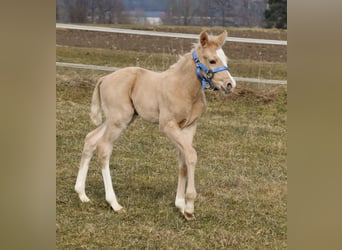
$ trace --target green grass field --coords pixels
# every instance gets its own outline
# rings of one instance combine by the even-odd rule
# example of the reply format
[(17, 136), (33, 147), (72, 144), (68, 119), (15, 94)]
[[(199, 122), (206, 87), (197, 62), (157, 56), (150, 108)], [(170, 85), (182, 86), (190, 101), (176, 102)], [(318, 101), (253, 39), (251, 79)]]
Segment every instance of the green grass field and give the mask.
[[(114, 213), (105, 200), (103, 181), (96, 154), (91, 162), (86, 185), (86, 191), (92, 202), (88, 204), (81, 203), (73, 189), (76, 179), (84, 138), (88, 132), (95, 128), (89, 117), (91, 97), (95, 82), (108, 72), (57, 67), (56, 78), (56, 183), (57, 187), (56, 200), (56, 249), (63, 249), (287, 249), (287, 180), (286, 153), (287, 87), (274, 85), (239, 83), (235, 92), (227, 96), (219, 92), (206, 91), (208, 106), (206, 113), (199, 119), (194, 144), (198, 154), (198, 162), (195, 173), (198, 196), (195, 205), (196, 221), (187, 222), (174, 206), (178, 173), (177, 153), (171, 142), (159, 132), (157, 125), (148, 123), (138, 118), (122, 135), (115, 145), (110, 163), (114, 189), (117, 194), (119, 203), (128, 211), (122, 214)], [(122, 67), (132, 65), (137, 65), (156, 70), (163, 70), (178, 59), (175, 55), (91, 48), (57, 47), (56, 52), (58, 61), (73, 62)], [(286, 79), (286, 63), (238, 60), (231, 61), (234, 66), (234, 75), (275, 79)]]

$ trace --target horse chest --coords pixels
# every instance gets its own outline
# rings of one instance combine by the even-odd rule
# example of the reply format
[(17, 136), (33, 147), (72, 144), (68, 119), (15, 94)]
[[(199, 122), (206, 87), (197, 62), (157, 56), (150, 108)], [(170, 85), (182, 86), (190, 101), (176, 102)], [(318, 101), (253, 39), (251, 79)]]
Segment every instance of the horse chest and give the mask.
[(205, 98), (204, 100), (201, 99), (192, 104), (193, 105), (188, 106), (184, 112), (180, 112), (178, 115), (179, 118), (177, 120), (180, 127), (182, 128), (190, 125), (200, 117), (205, 110), (206, 106)]

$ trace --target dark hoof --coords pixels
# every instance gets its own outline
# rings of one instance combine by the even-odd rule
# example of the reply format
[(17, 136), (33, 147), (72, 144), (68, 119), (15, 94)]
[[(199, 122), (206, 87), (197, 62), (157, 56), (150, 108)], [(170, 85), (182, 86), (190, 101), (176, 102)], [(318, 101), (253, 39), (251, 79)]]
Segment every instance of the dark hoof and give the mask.
[(194, 214), (189, 214), (191, 213), (184, 212), (184, 214), (183, 214), (186, 220), (188, 221), (195, 220), (196, 219)]

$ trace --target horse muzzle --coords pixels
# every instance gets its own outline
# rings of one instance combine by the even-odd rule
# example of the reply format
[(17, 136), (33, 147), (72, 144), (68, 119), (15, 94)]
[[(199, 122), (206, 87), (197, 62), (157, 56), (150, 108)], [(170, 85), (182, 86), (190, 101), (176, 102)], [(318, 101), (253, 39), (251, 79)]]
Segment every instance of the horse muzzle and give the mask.
[(232, 83), (230, 82), (227, 83), (222, 85), (221, 86), (221, 90), (227, 94), (229, 94), (234, 87)]

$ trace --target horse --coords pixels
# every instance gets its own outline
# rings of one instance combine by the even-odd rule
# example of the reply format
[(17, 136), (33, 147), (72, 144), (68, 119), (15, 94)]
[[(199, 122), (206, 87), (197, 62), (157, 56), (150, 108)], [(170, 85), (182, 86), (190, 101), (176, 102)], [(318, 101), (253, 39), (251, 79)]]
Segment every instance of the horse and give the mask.
[[(199, 42), (195, 44), (190, 52), (180, 57), (178, 61), (164, 72), (156, 72), (137, 67), (128, 67), (120, 69), (103, 77), (98, 80), (93, 91), (90, 116), (97, 128), (86, 135), (75, 186), (75, 190), (82, 202), (90, 202), (85, 191), (85, 183), (90, 161), (95, 150), (97, 149), (105, 190), (105, 198), (113, 210), (117, 212), (125, 212), (124, 208), (119, 204), (113, 188), (109, 165), (113, 144), (136, 116), (141, 116), (144, 120), (159, 124), (159, 129), (178, 148), (179, 171), (175, 205), (187, 221), (195, 219), (194, 210), (194, 202), (197, 195), (194, 176), (197, 159), (197, 154), (192, 144), (196, 129), (196, 121), (205, 110), (207, 105), (204, 90), (207, 88), (219, 90), (228, 93), (236, 86), (236, 82), (230, 73), (227, 63), (227, 58), (222, 48), (228, 34), (226, 31), (217, 36), (208, 35), (207, 31), (202, 31), (199, 36)], [(102, 124), (102, 111), (107, 119)]]

